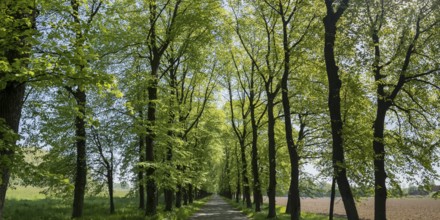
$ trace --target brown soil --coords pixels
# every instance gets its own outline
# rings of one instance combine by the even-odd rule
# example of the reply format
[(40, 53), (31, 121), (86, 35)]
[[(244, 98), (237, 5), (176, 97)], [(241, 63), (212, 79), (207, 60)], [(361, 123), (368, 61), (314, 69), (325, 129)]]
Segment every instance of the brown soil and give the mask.
[[(433, 220), (440, 219), (440, 200), (438, 200), (427, 198), (406, 198), (396, 199), (392, 198), (387, 200), (387, 219), (392, 220)], [(301, 209), (305, 212), (328, 214), (329, 206), (329, 198), (305, 198), (301, 200)], [(357, 205), (359, 216), (363, 219), (374, 219), (374, 198), (366, 198), (358, 201)], [(335, 203), (335, 215), (345, 215), (343, 204), (341, 198), (336, 198)], [(284, 197), (277, 197), (277, 205), (286, 205), (288, 199)]]

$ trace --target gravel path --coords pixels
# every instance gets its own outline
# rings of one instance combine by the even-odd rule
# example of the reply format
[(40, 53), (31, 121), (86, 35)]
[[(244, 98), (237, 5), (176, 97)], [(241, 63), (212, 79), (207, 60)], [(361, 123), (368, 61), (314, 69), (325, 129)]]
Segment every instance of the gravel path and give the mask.
[(217, 195), (214, 195), (197, 213), (190, 218), (190, 220), (226, 220), (224, 219), (231, 220), (248, 220), (248, 218), (241, 212), (235, 209), (224, 201), (222, 198)]

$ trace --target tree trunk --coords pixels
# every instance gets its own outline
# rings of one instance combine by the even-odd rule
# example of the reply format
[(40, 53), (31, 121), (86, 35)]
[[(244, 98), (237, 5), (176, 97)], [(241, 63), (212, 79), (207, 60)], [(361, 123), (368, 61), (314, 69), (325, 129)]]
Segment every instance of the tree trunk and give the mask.
[(268, 123), (268, 138), (269, 146), (268, 144), (269, 158), (269, 184), (268, 188), (267, 193), (269, 200), (268, 214), (267, 218), (276, 218), (276, 202), (275, 198), (276, 194), (276, 153), (275, 130), (275, 119), (273, 111), (274, 109), (274, 95), (269, 92), (269, 88), (266, 88), (268, 100), (267, 101)]
[(386, 114), (391, 104), (390, 97), (386, 97), (384, 85), (380, 81), (386, 76), (381, 75), (381, 69), (380, 64), (381, 56), (379, 42), (378, 30), (374, 30), (372, 33), (372, 38), (375, 50), (375, 57), (373, 65), (373, 71), (375, 75), (375, 80), (377, 83), (376, 97), (377, 103), (376, 117), (374, 123), (374, 136), (373, 140), (374, 160), (375, 195), (374, 200), (374, 212), (375, 220), (386, 220), (386, 202), (387, 196), (386, 179), (387, 177), (385, 169), (385, 151), (384, 140), (385, 122)]
[(177, 187), (176, 198), (176, 202), (175, 204), (176, 208), (180, 208), (182, 205), (182, 186), (179, 184)]
[(169, 189), (165, 189), (164, 191), (165, 207), (165, 211), (170, 212), (168, 211), (172, 211), (173, 201), (173, 194), (174, 194), (173, 190)]
[(108, 190), (109, 194), (110, 210), (110, 214), (114, 214), (115, 213), (114, 196), (114, 190), (113, 177), (112, 170), (109, 170), (107, 176)]
[[(165, 211), (170, 212), (168, 211), (172, 211), (173, 203), (173, 195), (174, 193), (172, 189), (170, 188), (166, 188), (164, 191), (165, 207)], [(167, 158), (166, 156), (167, 161), (171, 164), (172, 156), (172, 151), (171, 142), (168, 147)], [(170, 130), (167, 135), (172, 136), (172, 132)], [(168, 172), (168, 177), (170, 177), (170, 175)]]
[(192, 204), (194, 200), (194, 198), (193, 185), (191, 184), (189, 184), (188, 189), (188, 200), (189, 204)]
[(244, 198), (243, 202), (247, 202), (246, 203), (247, 208), (252, 208), (252, 202), (250, 196), (250, 189), (249, 182), (247, 174), (247, 169), (246, 152), (244, 140), (243, 138), (241, 141), (240, 139), (241, 158), (242, 172), (243, 190), (243, 194)]
[(253, 179), (253, 198), (255, 205), (255, 209), (256, 213), (261, 211), (261, 206), (260, 208), (261, 202), (259, 198), (262, 196), (261, 189), (259, 177), (258, 158), (258, 148), (257, 144), (258, 138), (258, 127), (256, 123), (255, 112), (254, 106), (252, 101), (249, 102), (251, 103), (250, 110), (251, 114), (252, 136), (252, 156), (251, 160)]
[(87, 158), (86, 151), (86, 136), (85, 119), (86, 111), (85, 113), (86, 103), (86, 93), (82, 90), (78, 88), (77, 90), (73, 92), (79, 111), (78, 115), (75, 118), (75, 128), (76, 130), (75, 134), (76, 138), (76, 155), (77, 153), (76, 165), (75, 182), (72, 218), (78, 218), (82, 216), (83, 209), (84, 203), (85, 190), (87, 179), (87, 166), (86, 162)]
[[(139, 168), (138, 173), (139, 199), (139, 209), (144, 209), (145, 207), (145, 192), (144, 185), (143, 172), (142, 168)], [(139, 145), (139, 162), (144, 162), (144, 153), (145, 155), (144, 146), (144, 138), (141, 134), (140, 136)]]
[(237, 170), (237, 174), (236, 191), (236, 203), (239, 203), (240, 199), (241, 191), (240, 174), (240, 172), (238, 154), (237, 146), (235, 146), (236, 163)]
[(335, 184), (336, 178), (334, 177), (332, 177), (331, 193), (330, 204), (329, 216), (329, 220), (333, 220), (334, 213), (334, 209), (335, 193)]
[[(149, 99), (148, 104), (147, 115), (147, 119), (149, 123), (147, 130), (146, 141), (146, 161), (150, 163), (154, 163), (154, 151), (155, 141), (154, 143), (155, 135), (155, 131), (151, 128), (155, 124), (156, 118), (156, 111), (157, 89), (157, 68), (153, 68), (155, 69), (152, 74), (153, 79), (148, 88)], [(146, 209), (146, 216), (152, 216), (156, 214), (156, 198), (155, 194), (157, 189), (156, 184), (154, 177), (155, 168), (151, 166), (147, 168), (146, 177), (147, 196)]]
[(240, 180), (238, 179), (237, 178), (236, 191), (235, 195), (236, 203), (239, 203), (240, 201), (241, 189), (240, 184)]
[(338, 67), (335, 60), (334, 49), (337, 28), (336, 27), (337, 22), (342, 14), (348, 6), (348, 0), (343, 0), (335, 13), (331, 1), (326, 2), (327, 14), (323, 21), (325, 29), (325, 40), (324, 53), (327, 73), (329, 86), (328, 107), (329, 107), (331, 122), (332, 136), (333, 144), (332, 142), (333, 153), (332, 157), (333, 167), (336, 177), (336, 181), (338, 185), (344, 205), (348, 220), (359, 220), (358, 214), (346, 173), (343, 140), (343, 125), (341, 113), (341, 106), (340, 91), (342, 82), (341, 81), (338, 74)]
[(288, 193), (288, 197), (286, 206), (286, 210), (285, 213), (287, 214), (291, 214), (292, 212), (292, 198), (291, 193), (293, 189), (292, 188), (293, 186), (291, 182), (293, 181), (290, 181), (289, 189)]
[(300, 216), (300, 206), (299, 183), (299, 158), (297, 150), (297, 144), (296, 146), (293, 139), (293, 135), (289, 97), (288, 78), (290, 71), (290, 47), (288, 41), (288, 34), (287, 25), (288, 25), (283, 16), (283, 37), (284, 59), (284, 70), (281, 82), (282, 103), (283, 107), (284, 114), (285, 130), (285, 136), (289, 154), (291, 168), (291, 172), (290, 185), (288, 199), (290, 206), (287, 207), (286, 212), (290, 211), (292, 220), (299, 220)]
[[(25, 84), (16, 82), (7, 82), (6, 87), (2, 90), (0, 90), (0, 120), (4, 120), (5, 123), (4, 126), (7, 129), (11, 129), (16, 135), (18, 132), (19, 124), (20, 120), (24, 94), (25, 90)], [(4, 140), (4, 136), (5, 136), (3, 128), (0, 130), (0, 140), (5, 141), (4, 146), (1, 147), (0, 152), (0, 219), (2, 219), (3, 210), (5, 202), (6, 193), (8, 186), (10, 174), (10, 170), (13, 165), (14, 158), (15, 138), (12, 142), (6, 141), (10, 138)], [(3, 123), (4, 122), (0, 121), (0, 125), (3, 127)]]
[(230, 182), (231, 176), (229, 166), (230, 156), (230, 152), (227, 147), (225, 152), (226, 156), (225, 171), (226, 178), (225, 182), (227, 183), (226, 196), (228, 198), (232, 200), (233, 198), (233, 196)]
[(183, 187), (183, 205), (188, 205), (188, 189), (187, 191), (186, 187)]
[[(178, 66), (175, 66), (175, 58), (169, 58), (168, 61), (171, 66), (169, 71), (170, 85), (170, 97), (172, 97), (169, 102), (169, 118), (168, 122), (170, 130), (166, 133), (171, 139), (175, 137), (174, 133), (172, 129), (175, 122), (175, 116), (174, 109), (176, 108), (175, 103), (175, 99), (177, 87), (177, 83), (176, 74)], [(172, 189), (170, 188), (164, 190), (165, 204), (165, 211), (172, 211), (173, 205), (173, 197), (174, 193)], [(174, 166), (172, 162), (173, 156), (173, 144), (170, 140), (167, 147), (168, 147), (167, 151), (166, 160), (169, 164), (171, 168)], [(171, 178), (171, 174), (169, 170), (168, 177)]]
[(385, 157), (384, 138), (385, 120), (387, 108), (386, 103), (382, 100), (378, 100), (378, 104), (376, 118), (374, 124), (374, 137), (373, 141), (374, 157), (375, 191), (374, 205), (375, 209), (375, 220), (386, 220), (386, 202), (387, 196), (386, 179), (387, 177), (385, 169), (385, 162), (384, 164)]

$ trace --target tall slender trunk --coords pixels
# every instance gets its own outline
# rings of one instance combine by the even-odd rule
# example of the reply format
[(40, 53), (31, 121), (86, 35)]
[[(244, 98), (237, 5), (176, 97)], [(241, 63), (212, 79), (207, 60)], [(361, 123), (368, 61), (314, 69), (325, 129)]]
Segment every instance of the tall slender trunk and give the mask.
[(289, 95), (288, 94), (289, 90), (288, 83), (288, 77), (290, 73), (290, 48), (288, 40), (288, 33), (287, 27), (288, 23), (283, 16), (282, 18), (283, 22), (283, 38), (284, 60), (284, 70), (281, 82), (281, 86), (282, 102), (284, 112), (285, 132), (285, 136), (288, 149), (291, 167), (291, 173), (289, 193), (288, 198), (290, 206), (286, 211), (290, 211), (292, 220), (299, 220), (300, 216), (300, 206), (299, 183), (299, 159), (297, 145), (295, 145), (293, 138), (293, 134), (291, 116)]
[(233, 196), (230, 181), (231, 177), (229, 165), (230, 157), (230, 152), (227, 147), (225, 152), (226, 156), (225, 161), (226, 161), (225, 166), (225, 174), (226, 178), (225, 182), (227, 183), (227, 186), (225, 194), (226, 197), (232, 200)]
[(188, 205), (188, 191), (186, 187), (187, 186), (183, 187), (183, 205)]
[(193, 185), (191, 184), (189, 184), (188, 189), (188, 200), (189, 204), (192, 204), (194, 200), (194, 198)]
[(85, 119), (86, 111), (85, 113), (86, 103), (86, 92), (78, 88), (77, 90), (72, 93), (76, 101), (79, 111), (75, 118), (76, 154), (76, 168), (74, 190), (74, 196), (73, 205), (72, 218), (78, 218), (82, 216), (84, 203), (85, 190), (87, 179), (87, 166), (86, 159), (87, 161), (86, 148), (86, 136)]
[[(151, 72), (150, 76), (151, 78), (148, 84), (148, 97), (147, 120), (148, 121), (146, 139), (146, 151), (145, 160), (150, 163), (154, 163), (155, 159), (154, 160), (155, 137), (156, 137), (155, 132), (153, 128), (156, 122), (156, 100), (158, 99), (157, 95), (158, 77), (157, 75), (159, 70), (160, 60), (161, 56), (158, 52), (156, 41), (156, 30), (155, 23), (157, 6), (155, 1), (150, 1), (149, 5), (150, 11), (150, 23), (151, 27), (150, 32), (151, 33), (150, 40), (150, 44), (153, 48), (151, 52), (150, 58)], [(156, 198), (157, 200), (156, 194), (157, 188), (156, 183), (154, 178), (155, 168), (151, 166), (147, 168), (146, 175), (146, 187), (147, 197), (145, 213), (148, 216), (152, 216), (156, 214)]]
[[(154, 163), (154, 151), (155, 141), (154, 143), (155, 135), (155, 131), (151, 128), (155, 124), (156, 118), (156, 111), (157, 89), (157, 76), (156, 74), (158, 69), (155, 68), (152, 72), (152, 76), (153, 78), (151, 82), (148, 87), (148, 93), (149, 97), (147, 113), (147, 119), (149, 123), (147, 128), (146, 143), (146, 153), (145, 157), (146, 161), (150, 163)], [(147, 168), (146, 177), (147, 196), (146, 207), (146, 215), (151, 216), (155, 215), (157, 211), (156, 208), (156, 194), (157, 188), (156, 183), (154, 178), (155, 168), (151, 166)]]
[(176, 195), (176, 199), (175, 204), (176, 208), (180, 208), (182, 205), (182, 188), (181, 184), (178, 184), (177, 189)]
[(238, 157), (239, 159), (238, 153), (237, 146), (235, 146), (236, 165), (237, 170), (237, 174), (236, 189), (236, 203), (239, 203), (240, 199), (241, 191), (240, 174), (240, 168), (239, 161)]
[(109, 196), (109, 200), (110, 208), (109, 206), (110, 212), (110, 214), (114, 214), (115, 213), (114, 196), (114, 190), (113, 175), (113, 171), (114, 170), (110, 169), (107, 174), (107, 181)]
[(253, 179), (253, 198), (255, 205), (255, 211), (260, 213), (261, 209), (261, 202), (259, 198), (262, 195), (259, 177), (258, 160), (258, 148), (257, 144), (258, 138), (258, 126), (256, 125), (255, 114), (255, 110), (252, 106), (251, 109), (251, 113), (252, 135), (252, 156), (251, 160)]
[(330, 197), (329, 220), (333, 220), (334, 213), (334, 209), (335, 193), (335, 187), (336, 189), (335, 185), (336, 179), (335, 177), (332, 177), (331, 193)]
[[(169, 111), (169, 118), (168, 122), (170, 129), (167, 134), (171, 139), (175, 137), (174, 133), (172, 129), (173, 125), (175, 122), (175, 106), (176, 98), (175, 98), (177, 86), (176, 74), (178, 66), (175, 66), (173, 58), (169, 58), (169, 62), (171, 66), (169, 71), (170, 83), (170, 90)], [(165, 211), (172, 211), (173, 206), (174, 192), (172, 188), (167, 188), (164, 190), (165, 206)], [(168, 144), (167, 149), (166, 160), (170, 166), (170, 168), (174, 166), (172, 162), (173, 156), (173, 144), (171, 140)], [(167, 173), (168, 177), (171, 178), (171, 171), (167, 171), (170, 173)]]
[[(140, 168), (139, 167), (138, 174), (138, 181), (139, 199), (139, 209), (144, 209), (145, 207), (145, 193), (143, 173), (144, 173), (142, 169)], [(144, 147), (144, 137), (141, 135), (140, 134), (139, 141), (139, 162), (144, 162), (144, 158), (145, 152)], [(142, 110), (141, 112), (140, 110), (140, 115), (142, 115)], [(143, 118), (142, 116), (140, 117)]]
[[(161, 17), (157, 10), (157, 4), (156, 0), (151, 0), (149, 3), (149, 17), (150, 29), (148, 35), (149, 36), (148, 41), (150, 49), (149, 60), (151, 69), (150, 80), (147, 87), (148, 93), (148, 98), (147, 119), (148, 123), (147, 127), (146, 144), (146, 161), (153, 164), (155, 160), (154, 157), (155, 139), (156, 137), (155, 132), (153, 129), (156, 123), (156, 110), (158, 95), (157, 87), (159, 82), (158, 75), (161, 59), (171, 40), (170, 36), (167, 35), (165, 40), (161, 41), (158, 46), (159, 38), (156, 31), (156, 27), (158, 16)], [(155, 168), (151, 166), (147, 168), (146, 177), (147, 197), (145, 214), (148, 216), (152, 216), (156, 214), (157, 210), (157, 203), (158, 203), (156, 182), (154, 178)], [(180, 1), (176, 1), (175, 5), (169, 25), (167, 28), (167, 33), (172, 26), (176, 17)]]
[(242, 202), (246, 202), (247, 209), (248, 208), (252, 208), (252, 202), (250, 196), (250, 189), (247, 171), (246, 151), (245, 146), (244, 140), (243, 138), (240, 142), (241, 156), (242, 177), (243, 185), (243, 191), (244, 201)]
[(250, 112), (252, 132), (252, 152), (251, 163), (253, 179), (253, 198), (255, 205), (255, 211), (260, 213), (261, 209), (261, 202), (259, 198), (260, 198), (262, 194), (261, 192), (261, 188), (259, 176), (258, 159), (258, 127), (256, 119), (255, 109), (255, 105), (254, 101), (255, 97), (253, 81), (252, 79), (251, 85), (250, 98), (249, 96), (250, 102)]
[(391, 104), (390, 100), (385, 93), (385, 86), (380, 82), (385, 76), (381, 74), (381, 69), (380, 64), (381, 56), (379, 36), (378, 34), (379, 30), (373, 30), (371, 36), (373, 41), (375, 50), (373, 68), (375, 79), (377, 83), (376, 96), (377, 103), (376, 116), (374, 123), (374, 136), (373, 140), (374, 160), (375, 195), (374, 200), (374, 204), (375, 220), (386, 220), (386, 202), (387, 196), (386, 179), (387, 177), (385, 169), (385, 156), (384, 135), (386, 114)]
[[(164, 189), (165, 211), (172, 211), (173, 203), (173, 195), (174, 193), (172, 189), (171, 188), (168, 188)], [(166, 159), (171, 165), (172, 155), (172, 149), (171, 142), (168, 147)], [(167, 135), (172, 136), (172, 132), (170, 130)], [(170, 176), (170, 174), (166, 174), (169, 176)]]
[(271, 88), (266, 88), (267, 93), (267, 102), (268, 124), (268, 134), (269, 168), (269, 184), (268, 188), (267, 193), (269, 200), (269, 205), (268, 214), (267, 218), (276, 218), (276, 199), (275, 201), (276, 193), (276, 151), (275, 132), (275, 128), (274, 105), (274, 95), (269, 92)]
[(386, 180), (387, 176), (385, 170), (385, 159), (384, 136), (384, 125), (386, 114), (387, 108), (384, 102), (379, 100), (377, 110), (376, 119), (374, 123), (374, 138), (373, 142), (374, 154), (374, 162), (375, 172), (374, 170), (375, 178), (375, 197), (374, 201), (375, 213), (375, 220), (386, 220), (386, 203), (387, 195)]
[(333, 143), (332, 144), (333, 152), (332, 157), (333, 167), (340, 193), (343, 201), (348, 220), (358, 220), (359, 218), (352, 192), (347, 178), (344, 155), (343, 136), (342, 132), (343, 130), (343, 123), (341, 113), (341, 104), (340, 91), (342, 82), (340, 80), (338, 72), (339, 68), (336, 64), (334, 50), (337, 29), (336, 24), (343, 13), (348, 6), (348, 0), (343, 0), (338, 7), (336, 13), (334, 10), (333, 1), (326, 0), (327, 13), (323, 21), (324, 22), (325, 32), (324, 52), (329, 88), (328, 105), (330, 113), (332, 136)]

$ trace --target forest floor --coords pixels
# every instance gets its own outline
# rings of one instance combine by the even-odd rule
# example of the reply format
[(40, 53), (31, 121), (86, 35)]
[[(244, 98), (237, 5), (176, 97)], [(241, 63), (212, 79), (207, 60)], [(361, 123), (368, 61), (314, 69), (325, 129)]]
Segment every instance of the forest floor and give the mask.
[(231, 220), (247, 220), (248, 218), (240, 211), (239, 211), (227, 203), (226, 203), (224, 199), (223, 199), (217, 195), (214, 195), (195, 215), (190, 218), (190, 220), (222, 220), (226, 219)]

